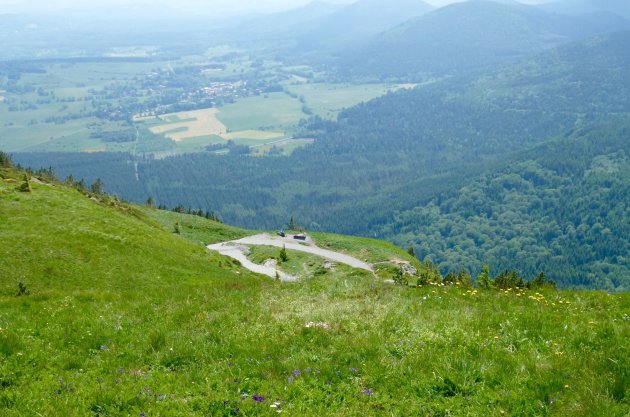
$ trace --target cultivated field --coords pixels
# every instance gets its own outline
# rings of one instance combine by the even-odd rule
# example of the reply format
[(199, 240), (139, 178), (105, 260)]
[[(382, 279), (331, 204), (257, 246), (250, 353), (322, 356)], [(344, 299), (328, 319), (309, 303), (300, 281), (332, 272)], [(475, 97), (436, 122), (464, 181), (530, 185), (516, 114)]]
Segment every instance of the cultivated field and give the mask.
[(223, 135), (227, 133), (227, 127), (216, 117), (218, 110), (215, 108), (206, 109), (163, 115), (158, 118), (167, 122), (167, 124), (156, 126), (150, 128), (151, 132), (157, 134), (163, 134), (168, 138), (178, 142), (188, 139), (214, 135)]

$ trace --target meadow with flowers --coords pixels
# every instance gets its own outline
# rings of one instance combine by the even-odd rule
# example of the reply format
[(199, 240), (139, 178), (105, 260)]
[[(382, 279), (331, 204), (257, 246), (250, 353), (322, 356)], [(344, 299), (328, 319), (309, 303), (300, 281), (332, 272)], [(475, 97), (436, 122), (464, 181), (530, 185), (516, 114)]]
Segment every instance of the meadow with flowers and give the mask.
[[(473, 286), (458, 280), (408, 278), (394, 286), (384, 275), (347, 268), (326, 269), (319, 258), (289, 252), (288, 269), (296, 271), (305, 264), (306, 276), (297, 283), (284, 283), (249, 273), (235, 262), (206, 251), (202, 244), (251, 233), (200, 218), (133, 206), (104, 195), (97, 196), (45, 179), (30, 182), (30, 191), (21, 190), (23, 173), (5, 167), (0, 174), (0, 416), (31, 416), (363, 416), (627, 416), (630, 411), (630, 295), (520, 287)], [(328, 246), (360, 254), (367, 259), (408, 259), (405, 251), (375, 240), (319, 235)], [(181, 225), (181, 233), (173, 233), (173, 219)], [(417, 263), (420, 276), (427, 265)]]

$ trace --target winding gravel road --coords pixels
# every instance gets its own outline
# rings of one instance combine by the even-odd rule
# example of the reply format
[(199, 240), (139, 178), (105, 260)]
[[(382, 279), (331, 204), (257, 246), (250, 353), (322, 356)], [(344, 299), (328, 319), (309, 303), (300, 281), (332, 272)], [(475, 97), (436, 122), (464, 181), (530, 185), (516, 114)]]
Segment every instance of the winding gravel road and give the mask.
[(283, 238), (279, 236), (272, 236), (268, 234), (262, 234), (231, 241), (206, 246), (209, 249), (238, 260), (243, 266), (251, 271), (272, 277), (276, 277), (276, 272), (282, 281), (295, 281), (297, 278), (287, 274), (273, 267), (265, 266), (256, 264), (247, 259), (246, 254), (248, 249), (246, 245), (271, 246), (280, 248), (285, 247), (287, 250), (298, 251), (319, 256), (329, 260), (348, 265), (352, 267), (361, 269), (373, 272), (372, 266), (369, 264), (356, 258), (341, 253), (320, 248), (315, 245), (308, 239), (304, 244), (298, 243), (291, 237)]

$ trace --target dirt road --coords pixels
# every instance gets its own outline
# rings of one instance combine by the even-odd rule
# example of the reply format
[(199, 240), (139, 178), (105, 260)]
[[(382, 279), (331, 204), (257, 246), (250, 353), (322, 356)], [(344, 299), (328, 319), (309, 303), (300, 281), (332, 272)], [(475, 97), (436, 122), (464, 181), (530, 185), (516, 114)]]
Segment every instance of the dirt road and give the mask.
[(297, 251), (311, 254), (356, 268), (373, 272), (372, 265), (353, 257), (340, 253), (320, 248), (315, 245), (309, 240), (304, 243), (298, 243), (291, 237), (284, 238), (267, 234), (260, 234), (233, 241), (216, 244), (208, 246), (208, 249), (216, 251), (222, 254), (233, 258), (239, 260), (244, 267), (254, 272), (260, 273), (271, 277), (275, 277), (277, 271), (282, 281), (295, 281), (296, 278), (286, 274), (272, 267), (267, 267), (255, 264), (248, 260), (245, 254), (248, 248), (244, 245), (271, 246), (280, 248), (284, 247), (288, 250)]

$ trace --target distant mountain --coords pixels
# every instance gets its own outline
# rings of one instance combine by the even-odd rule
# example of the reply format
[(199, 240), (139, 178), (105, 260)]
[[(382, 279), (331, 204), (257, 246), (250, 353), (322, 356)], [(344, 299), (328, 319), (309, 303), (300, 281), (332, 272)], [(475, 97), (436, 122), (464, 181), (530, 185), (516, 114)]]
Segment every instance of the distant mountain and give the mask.
[(424, 16), (413, 19), (393, 29), (379, 35), (361, 47), (344, 51), (338, 61), (341, 73), (348, 76), (397, 77), (411, 76), (419, 78), (424, 75), (458, 73), (492, 67), (503, 63), (517, 60), (572, 40), (630, 29), (630, 22), (614, 14), (601, 12), (593, 14), (574, 16), (559, 15), (547, 13), (537, 8), (516, 3), (504, 4), (487, 1), (470, 1), (444, 7)]
[(245, 37), (250, 37), (254, 35), (269, 37), (288, 37), (295, 36), (295, 33), (303, 31), (304, 26), (333, 13), (344, 7), (342, 5), (334, 4), (316, 0), (302, 7), (278, 13), (257, 17), (247, 21), (237, 26), (238, 36)]
[(392, 0), (385, 2), (381, 0), (360, 0), (331, 14), (318, 18), (305, 27), (299, 39), (301, 48), (308, 49), (327, 47), (337, 48), (360, 41), (364, 41), (370, 37), (401, 24), (411, 18), (423, 15), (433, 10), (433, 6), (420, 0)]
[(561, 0), (556, 2), (548, 3), (538, 6), (542, 9), (550, 12), (568, 14), (574, 14), (589, 13), (605, 11), (615, 13), (628, 19), (630, 19), (630, 1), (626, 0)]

